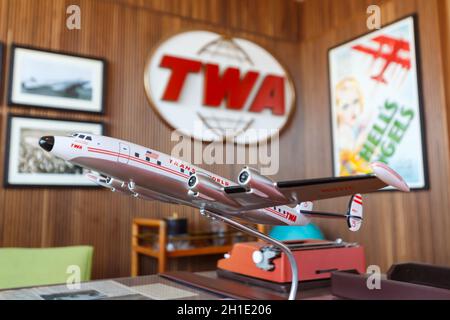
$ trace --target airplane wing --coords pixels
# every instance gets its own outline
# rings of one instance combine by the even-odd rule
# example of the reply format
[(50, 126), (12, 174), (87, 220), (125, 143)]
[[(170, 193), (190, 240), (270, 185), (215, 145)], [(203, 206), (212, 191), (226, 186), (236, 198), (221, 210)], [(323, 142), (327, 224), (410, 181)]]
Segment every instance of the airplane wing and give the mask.
[[(112, 177), (108, 177), (103, 175), (96, 172), (88, 172), (84, 175), (87, 179), (100, 186), (105, 187), (111, 190), (111, 191), (126, 195), (131, 196), (149, 201), (156, 201), (154, 200), (175, 204), (182, 204), (187, 202), (174, 198), (164, 194), (153, 191), (149, 189), (144, 186), (135, 185), (134, 183), (126, 183), (122, 181)], [(143, 174), (147, 173), (144, 170)]]
[(405, 192), (409, 191), (409, 187), (397, 173), (386, 165), (380, 162), (376, 162), (371, 164), (374, 173), (365, 175), (313, 179), (303, 180), (296, 180), (273, 182), (268, 178), (260, 175), (246, 167), (239, 175), (240, 185), (236, 186), (225, 187), (224, 192), (242, 206), (240, 210), (250, 210), (274, 206), (283, 205), (297, 204), (302, 202), (333, 198), (361, 193), (368, 193), (373, 192), (388, 186), (391, 186)]

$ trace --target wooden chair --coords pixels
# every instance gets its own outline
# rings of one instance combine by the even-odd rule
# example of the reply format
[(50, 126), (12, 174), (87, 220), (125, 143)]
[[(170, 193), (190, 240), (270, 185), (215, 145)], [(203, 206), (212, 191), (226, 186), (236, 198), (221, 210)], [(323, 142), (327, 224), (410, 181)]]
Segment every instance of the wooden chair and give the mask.
[[(164, 220), (160, 219), (133, 219), (132, 230), (131, 270), (131, 276), (137, 276), (139, 273), (139, 254), (141, 254), (152, 257), (156, 258), (158, 261), (158, 268), (159, 272), (164, 272), (166, 268), (167, 257), (166, 253), (167, 233), (166, 224)], [(156, 251), (150, 248), (144, 247), (139, 245), (139, 231), (140, 227), (145, 227), (156, 228), (159, 230), (158, 235), (158, 240), (159, 250)]]
[(68, 279), (68, 275), (67, 271), (69, 266), (78, 266), (80, 271), (80, 281), (86, 281), (90, 280), (93, 254), (93, 247), (89, 246), (71, 246), (67, 247), (35, 248), (0, 248), (0, 289), (55, 284), (65, 283)]

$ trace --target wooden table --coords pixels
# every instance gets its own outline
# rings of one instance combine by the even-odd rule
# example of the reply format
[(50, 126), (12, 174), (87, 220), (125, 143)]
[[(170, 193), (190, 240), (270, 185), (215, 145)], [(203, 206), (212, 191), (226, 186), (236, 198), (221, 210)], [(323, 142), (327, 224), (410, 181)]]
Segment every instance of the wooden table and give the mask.
[[(219, 277), (215, 271), (193, 273), (180, 271), (175, 271), (157, 275), (112, 279), (105, 279), (80, 283), (78, 288), (70, 288), (65, 284), (0, 290), (0, 300), (24, 300), (164, 300), (220, 300), (224, 299), (253, 300), (286, 300), (289, 293), (282, 293), (246, 282)], [(311, 284), (298, 290), (295, 300), (336, 300), (340, 297), (347, 297), (347, 299), (387, 300), (418, 300), (429, 299), (450, 300), (449, 290), (410, 282), (387, 280), (383, 274), (382, 278), (381, 289), (373, 290), (367, 287), (367, 275), (357, 275), (353, 273), (335, 272), (331, 284), (325, 287), (320, 284)]]
[[(207, 272), (192, 273), (184, 272), (168, 272), (166, 276), (158, 275), (151, 275), (135, 277), (97, 280), (81, 283), (81, 288), (77, 289), (69, 290), (65, 284), (61, 285), (0, 290), (0, 299), (23, 299), (27, 292), (34, 292), (35, 300), (43, 298), (35, 293), (40, 291), (45, 293), (59, 291), (63, 294), (81, 292), (89, 290), (101, 290), (106, 287), (103, 283), (107, 282), (116, 286), (121, 286), (128, 292), (106, 297), (100, 297), (101, 300), (152, 300), (161, 295), (161, 290), (181, 291), (190, 294), (188, 297), (166, 298), (176, 300), (209, 300), (234, 299), (249, 299), (252, 294), (257, 299), (274, 300), (287, 299), (287, 295), (279, 294), (267, 289), (246, 284), (236, 281), (218, 278), (215, 271), (209, 271)], [(336, 298), (330, 294), (330, 287), (325, 288), (320, 288), (304, 290), (300, 290), (297, 295), (297, 299), (301, 300), (306, 299), (311, 300), (327, 300)], [(198, 285), (194, 285), (183, 281), (171, 279), (171, 275), (178, 275), (187, 280), (191, 275), (197, 283), (204, 282), (215, 285), (220, 290), (225, 290), (221, 293), (210, 289), (207, 290)], [(234, 294), (225, 294), (226, 290), (238, 292), (239, 297)], [(31, 295), (29, 293), (27, 299), (30, 299)], [(51, 289), (59, 286), (60, 289)]]

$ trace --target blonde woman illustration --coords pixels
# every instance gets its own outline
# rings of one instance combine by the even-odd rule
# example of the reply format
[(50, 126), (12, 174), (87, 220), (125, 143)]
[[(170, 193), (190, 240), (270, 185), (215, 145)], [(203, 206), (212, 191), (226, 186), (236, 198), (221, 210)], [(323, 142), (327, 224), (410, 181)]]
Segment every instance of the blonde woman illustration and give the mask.
[(352, 77), (348, 77), (341, 80), (336, 86), (335, 94), (337, 123), (337, 134), (339, 138), (338, 145), (339, 150), (340, 172), (340, 176), (350, 175), (360, 173), (367, 173), (371, 171), (367, 162), (359, 157), (359, 152), (366, 137), (365, 130), (367, 124), (363, 117), (364, 111), (364, 97), (357, 80)]

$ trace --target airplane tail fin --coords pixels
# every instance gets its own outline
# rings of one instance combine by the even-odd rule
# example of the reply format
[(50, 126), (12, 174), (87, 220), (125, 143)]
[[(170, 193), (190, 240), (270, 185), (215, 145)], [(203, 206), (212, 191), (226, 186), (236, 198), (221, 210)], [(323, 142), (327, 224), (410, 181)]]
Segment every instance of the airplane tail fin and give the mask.
[(312, 211), (313, 209), (313, 202), (309, 201), (305, 201), (307, 202), (301, 202), (298, 206), (299, 209), (301, 210), (308, 211)]
[(345, 214), (339, 213), (326, 212), (316, 211), (312, 211), (312, 202), (303, 202), (299, 205), (300, 213), (309, 218), (312, 217), (324, 218), (341, 219), (345, 219), (347, 223), (349, 230), (354, 232), (359, 230), (362, 224), (363, 216), (363, 202), (361, 194), (354, 194), (350, 199), (347, 212)]
[(363, 202), (361, 194), (355, 194), (350, 198), (348, 210), (347, 215), (347, 222), (348, 226), (351, 231), (358, 231), (360, 228), (362, 224), (363, 216)]

